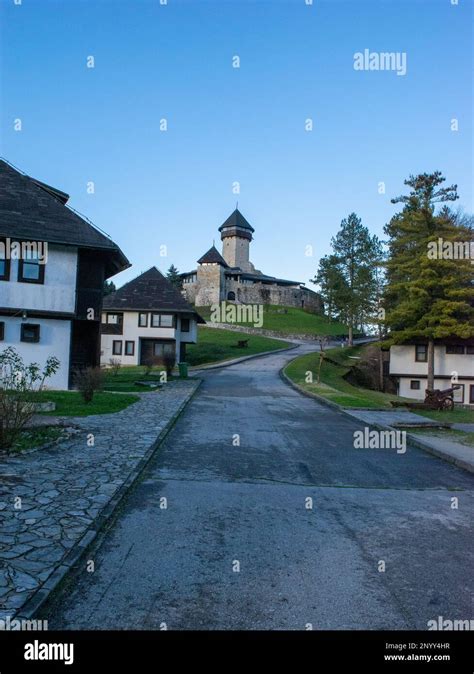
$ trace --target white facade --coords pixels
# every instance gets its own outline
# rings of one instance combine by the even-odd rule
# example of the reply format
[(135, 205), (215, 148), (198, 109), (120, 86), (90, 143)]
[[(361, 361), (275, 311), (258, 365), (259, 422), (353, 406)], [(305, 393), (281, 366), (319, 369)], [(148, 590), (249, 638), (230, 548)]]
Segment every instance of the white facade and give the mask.
[[(107, 320), (107, 315), (123, 314), (122, 329), (121, 334), (101, 334), (101, 365), (109, 366), (111, 360), (117, 360), (123, 365), (137, 365), (141, 363), (142, 347), (142, 340), (146, 339), (159, 340), (168, 340), (174, 342), (175, 346), (176, 359), (178, 363), (181, 343), (197, 343), (197, 322), (195, 316), (183, 316), (164, 311), (160, 312), (146, 312), (130, 311), (116, 312), (112, 310), (103, 311), (102, 318), (103, 327), (111, 325)], [(158, 313), (169, 316), (173, 316), (173, 327), (151, 327), (151, 313)], [(139, 327), (139, 313), (147, 314), (147, 327)], [(133, 342), (133, 355), (126, 355), (126, 342)], [(114, 342), (122, 342), (121, 354), (114, 353)], [(189, 320), (189, 331), (182, 331), (182, 320)]]
[[(68, 388), (69, 362), (69, 356), (71, 332), (71, 321), (45, 318), (37, 318), (24, 320), (20, 317), (0, 316), (0, 320), (4, 323), (4, 339), (0, 343), (0, 351), (12, 346), (27, 365), (35, 361), (42, 368), (49, 356), (55, 355), (60, 362), (60, 367), (55, 375), (46, 380), (45, 388), (64, 390)], [(40, 341), (36, 343), (20, 342), (21, 325), (25, 323), (33, 323), (39, 325), (40, 333)]]
[[(435, 389), (448, 389), (454, 384), (458, 384), (462, 387), (455, 392), (454, 397), (455, 402), (467, 404), (474, 404), (474, 354), (467, 352), (473, 348), (462, 344), (461, 339), (458, 346), (463, 347), (463, 353), (447, 353), (451, 347), (444, 344), (435, 344), (434, 361), (435, 374), (434, 383)], [(399, 387), (398, 394), (404, 397), (424, 400), (427, 383), (427, 375), (428, 365), (426, 361), (417, 359), (416, 345), (395, 345), (390, 348), (390, 374), (398, 379)]]
[(19, 261), (11, 259), (10, 264), (10, 280), (6, 282), (0, 282), (0, 306), (5, 308), (66, 313), (75, 313), (75, 297), (77, 266), (77, 248), (57, 246), (49, 244), (47, 260), (44, 271), (44, 284), (18, 282), (18, 273)]
[[(0, 321), (3, 325), (3, 339), (0, 343), (0, 351), (12, 346), (27, 365), (34, 362), (43, 367), (48, 357), (54, 355), (60, 362), (59, 371), (45, 382), (45, 388), (58, 389), (68, 389), (72, 322), (67, 316), (63, 319), (55, 318), (54, 314), (70, 314), (74, 316), (76, 299), (76, 282), (78, 253), (76, 248), (49, 244), (43, 279), (43, 283), (29, 283), (18, 281), (19, 261), (15, 259), (10, 260), (9, 280), (0, 280), (0, 305), (5, 313), (0, 312)], [(22, 341), (22, 328), (26, 325), (39, 326), (39, 338), (37, 342)], [(52, 317), (38, 315), (39, 311), (53, 315)]]

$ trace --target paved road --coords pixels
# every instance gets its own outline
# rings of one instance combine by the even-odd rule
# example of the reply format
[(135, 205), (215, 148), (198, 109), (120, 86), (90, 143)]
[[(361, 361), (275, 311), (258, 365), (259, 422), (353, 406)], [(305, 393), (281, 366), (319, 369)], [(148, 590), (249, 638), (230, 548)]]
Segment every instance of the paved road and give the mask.
[[(142, 481), (127, 500), (114, 526), (90, 556), (97, 567), (93, 574), (81, 568), (46, 616), (52, 628), (99, 629), (111, 628), (182, 629), (305, 629), (309, 623), (316, 629), (426, 629), (428, 620), (442, 616), (453, 619), (473, 619), (473, 548), (474, 476), (412, 447), (401, 455), (392, 450), (353, 450), (353, 433), (364, 425), (299, 394), (279, 378), (278, 371), (285, 362), (296, 355), (295, 351), (250, 361), (205, 374), (202, 387), (170, 435)], [(233, 444), (234, 435), (240, 435), (240, 447)], [(459, 500), (457, 509), (451, 508), (453, 496)], [(167, 509), (160, 507), (161, 498), (167, 498)]]

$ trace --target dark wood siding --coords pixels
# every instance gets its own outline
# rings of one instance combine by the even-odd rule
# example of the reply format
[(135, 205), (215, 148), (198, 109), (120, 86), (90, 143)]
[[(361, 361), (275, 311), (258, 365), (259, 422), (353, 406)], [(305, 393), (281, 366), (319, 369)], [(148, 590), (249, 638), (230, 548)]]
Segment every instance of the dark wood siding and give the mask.
[(100, 323), (93, 321), (78, 321), (72, 321), (71, 347), (69, 381), (69, 385), (72, 386), (74, 382), (74, 375), (75, 371), (88, 367), (97, 367), (100, 363)]
[[(105, 278), (104, 267), (104, 260), (103, 256), (100, 252), (84, 250), (79, 250), (76, 291), (76, 318), (84, 320), (91, 320), (100, 322), (101, 318), (103, 291), (103, 287)], [(91, 316), (91, 308), (93, 311), (93, 319)]]

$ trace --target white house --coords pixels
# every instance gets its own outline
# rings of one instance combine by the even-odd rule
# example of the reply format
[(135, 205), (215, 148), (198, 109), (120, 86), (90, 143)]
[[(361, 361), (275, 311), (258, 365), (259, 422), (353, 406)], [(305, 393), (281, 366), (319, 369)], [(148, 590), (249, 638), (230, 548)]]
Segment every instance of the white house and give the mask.
[(160, 362), (165, 354), (172, 353), (176, 362), (185, 361), (187, 343), (197, 343), (197, 324), (205, 322), (185, 300), (182, 295), (159, 271), (155, 266), (142, 274), (113, 293), (104, 298), (102, 317), (101, 360), (102, 365), (110, 365), (112, 360), (117, 360), (123, 365), (144, 365), (151, 362)]
[(66, 389), (73, 383), (74, 369), (99, 365), (100, 349), (100, 323), (104, 280), (131, 265), (115, 243), (66, 206), (68, 195), (20, 172), (4, 161), (0, 161), (0, 351), (12, 345), (27, 364), (37, 362), (41, 367), (49, 356), (54, 355), (61, 361), (59, 371), (45, 383), (49, 388)]
[[(461, 386), (454, 394), (454, 402), (474, 405), (474, 338), (466, 339), (449, 338), (435, 341), (434, 358), (435, 375), (434, 382), (434, 389), (446, 389), (451, 387), (454, 383)], [(390, 351), (390, 375), (398, 379), (398, 395), (405, 397), (423, 400), (427, 386), (427, 343), (421, 341), (414, 343), (391, 346)]]

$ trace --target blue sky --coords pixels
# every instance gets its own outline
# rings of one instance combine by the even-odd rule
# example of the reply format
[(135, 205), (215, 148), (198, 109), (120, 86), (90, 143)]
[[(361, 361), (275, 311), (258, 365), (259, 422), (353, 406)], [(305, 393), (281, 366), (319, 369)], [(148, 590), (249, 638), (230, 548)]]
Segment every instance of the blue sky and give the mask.
[[(312, 277), (342, 219), (354, 210), (371, 230), (382, 237), (383, 227), (395, 210), (389, 199), (403, 192), (403, 180), (411, 173), (441, 169), (450, 183), (457, 183), (461, 206), (472, 212), (472, 1), (464, 0), (453, 6), (450, 0), (312, 0), (233, 1), (169, 0), (165, 6), (156, 0), (35, 0), (0, 0), (1, 17), (0, 86), (0, 154), (22, 170), (71, 194), (70, 204), (113, 237), (133, 263), (133, 268), (113, 279), (119, 285), (154, 264), (165, 271), (172, 262), (182, 271), (190, 270), (215, 239), (220, 249), (217, 229), (236, 205), (256, 229), (250, 259), (265, 273), (307, 282)], [(407, 73), (353, 70), (353, 55), (366, 49), (375, 52), (407, 52)], [(451, 131), (451, 119), (459, 119), (459, 132)], [(87, 194), (87, 181), (95, 182), (95, 194)], [(313, 132), (304, 131), (307, 118), (313, 119)], [(161, 118), (167, 118), (168, 131), (159, 131)], [(95, 68), (86, 68), (87, 56), (94, 56)], [(14, 131), (14, 119), (22, 119), (22, 131)], [(233, 56), (240, 56), (240, 68), (232, 68)], [(378, 194), (378, 183), (386, 184), (386, 194)], [(240, 182), (240, 195), (232, 193), (235, 181)], [(162, 244), (167, 247), (167, 257), (159, 257)], [(304, 255), (308, 245), (313, 246), (313, 257)]]

